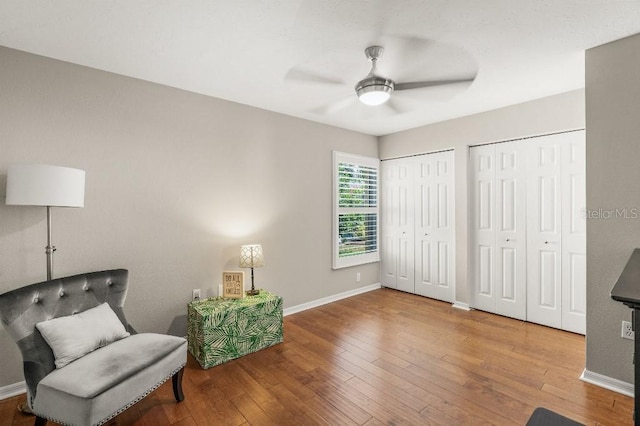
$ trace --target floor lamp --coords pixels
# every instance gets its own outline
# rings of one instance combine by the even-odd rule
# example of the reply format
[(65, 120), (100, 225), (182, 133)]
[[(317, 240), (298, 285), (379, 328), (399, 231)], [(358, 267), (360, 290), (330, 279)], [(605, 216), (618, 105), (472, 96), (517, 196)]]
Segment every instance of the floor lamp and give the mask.
[(47, 207), (47, 245), (45, 249), (47, 261), (47, 280), (51, 280), (53, 272), (53, 253), (57, 248), (51, 244), (51, 207), (84, 207), (85, 171), (77, 169), (57, 166), (36, 164), (15, 164), (8, 167), (6, 205), (39, 206)]

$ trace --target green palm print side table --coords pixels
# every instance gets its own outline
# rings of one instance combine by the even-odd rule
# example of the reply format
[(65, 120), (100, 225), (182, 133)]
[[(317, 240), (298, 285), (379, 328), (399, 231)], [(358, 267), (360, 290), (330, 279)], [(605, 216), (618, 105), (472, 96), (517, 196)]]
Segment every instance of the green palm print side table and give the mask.
[(248, 296), (241, 299), (232, 299), (214, 298), (190, 302), (188, 306), (188, 349), (204, 369), (209, 368), (239, 357), (282, 342), (283, 338), (283, 298), (262, 290), (257, 296)]

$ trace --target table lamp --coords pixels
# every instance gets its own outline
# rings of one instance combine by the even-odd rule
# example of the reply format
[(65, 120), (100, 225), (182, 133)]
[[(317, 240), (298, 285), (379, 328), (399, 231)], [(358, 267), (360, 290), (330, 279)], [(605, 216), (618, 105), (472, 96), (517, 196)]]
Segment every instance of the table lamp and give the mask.
[(243, 268), (251, 268), (251, 289), (246, 292), (247, 295), (256, 295), (260, 293), (260, 290), (256, 290), (254, 284), (254, 268), (260, 267), (264, 266), (264, 260), (263, 253), (261, 245), (257, 244), (251, 245), (244, 245), (241, 247), (240, 260), (239, 266)]
[(84, 207), (85, 171), (77, 169), (50, 165), (32, 164), (15, 164), (8, 167), (6, 194), (6, 205), (36, 206), (47, 206), (47, 245), (45, 249), (47, 260), (47, 280), (51, 280), (53, 271), (53, 253), (57, 248), (51, 244), (51, 207)]

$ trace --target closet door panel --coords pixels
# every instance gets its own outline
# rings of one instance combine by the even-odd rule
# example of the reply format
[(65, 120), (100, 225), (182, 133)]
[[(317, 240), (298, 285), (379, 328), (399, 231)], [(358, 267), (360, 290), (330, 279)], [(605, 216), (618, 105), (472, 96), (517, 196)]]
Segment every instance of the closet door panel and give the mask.
[[(438, 241), (438, 250), (437, 257), (435, 261), (438, 265), (438, 286), (442, 288), (451, 288), (451, 283), (449, 279), (449, 273), (450, 267), (449, 256), (450, 248), (447, 242)], [(444, 300), (445, 295), (444, 294), (445, 290), (443, 290), (441, 296)], [(453, 301), (451, 300), (445, 300), (448, 301)]]
[(501, 265), (498, 272), (499, 274), (501, 283), (499, 296), (501, 301), (515, 302), (518, 296), (516, 273), (517, 273), (517, 255), (515, 249), (504, 247), (500, 249), (501, 253), (500, 259)]
[(400, 290), (413, 293), (414, 292), (413, 281), (414, 270), (413, 269), (413, 244), (412, 239), (405, 235), (402, 235), (398, 240), (398, 244), (399, 248), (398, 253), (398, 264), (397, 285), (397, 289)]
[(453, 198), (454, 172), (453, 164), (454, 158), (454, 151), (443, 152), (416, 157), (416, 221), (416, 293), (432, 298), (452, 302), (454, 298), (455, 267), (454, 260)]
[[(450, 194), (453, 178), (449, 183), (449, 167), (452, 167), (454, 161), (448, 161), (446, 159), (436, 159), (436, 164), (438, 164), (437, 187), (437, 195), (434, 208), (437, 214), (437, 226), (434, 230), (434, 237), (437, 241), (438, 247), (437, 257), (434, 258), (434, 263), (437, 264), (438, 276), (439, 274), (438, 284), (441, 287), (442, 299), (447, 289), (451, 287), (451, 283), (449, 279), (453, 266), (450, 262), (450, 255), (451, 246), (449, 243), (453, 234), (450, 225)], [(453, 301), (453, 299), (443, 299), (448, 301)], [(442, 156), (442, 154), (437, 155)]]
[(478, 245), (477, 248), (477, 273), (476, 271), (477, 285), (476, 296), (480, 296), (480, 299), (476, 301), (473, 307), (491, 312), (495, 311), (494, 285), (493, 280), (493, 247), (486, 245)]
[(438, 280), (435, 292), (431, 297), (444, 301), (453, 302), (455, 297), (454, 288), (455, 265), (454, 260), (454, 222), (453, 218), (454, 206), (454, 151), (447, 151), (434, 154), (434, 183), (436, 190), (434, 194), (433, 213), (437, 219), (432, 231), (434, 240), (437, 244), (438, 249), (435, 256), (432, 256), (434, 270), (437, 270)]
[(397, 259), (398, 266), (397, 281), (397, 289), (411, 293), (415, 293), (414, 254), (414, 206), (413, 187), (414, 163), (413, 159), (398, 159), (398, 182), (397, 186), (399, 195), (398, 200), (398, 225), (397, 242), (398, 246)]
[(496, 189), (495, 210), (496, 234), (495, 244), (496, 258), (495, 272), (496, 294), (496, 312), (502, 315), (524, 320), (526, 316), (526, 179), (526, 168), (525, 155), (521, 141), (495, 144), (495, 185)]
[(432, 275), (431, 265), (432, 249), (432, 242), (429, 240), (421, 239), (419, 246), (417, 247), (416, 258), (416, 292), (419, 294), (423, 293), (422, 287), (426, 286), (433, 285), (434, 279)]
[(411, 197), (412, 197), (410, 183), (410, 171), (406, 165), (400, 165), (398, 168), (399, 177), (397, 186), (398, 190), (398, 228), (406, 230), (411, 225), (413, 216)]
[(586, 205), (585, 160), (585, 143), (584, 132), (574, 132), (565, 135), (566, 140), (563, 146), (562, 195), (562, 328), (577, 333), (585, 334), (586, 330), (586, 220), (584, 212)]
[(555, 310), (559, 310), (558, 299), (560, 284), (558, 266), (559, 263), (557, 250), (539, 250), (538, 253), (539, 258), (537, 264), (539, 270), (535, 271), (539, 278), (539, 283), (535, 286), (539, 296), (535, 302), (537, 306)]
[(471, 301), (471, 306), (478, 309), (496, 313), (495, 261), (494, 256), (496, 234), (497, 230), (495, 224), (495, 145), (471, 147), (469, 152), (471, 177), (470, 183), (471, 233), (471, 280), (472, 284)]
[(381, 286), (392, 288), (397, 288), (396, 275), (396, 268), (397, 270), (396, 262), (397, 254), (396, 256), (395, 238), (388, 236), (382, 236), (381, 257)]
[(397, 258), (398, 244), (397, 240), (398, 234), (398, 206), (399, 202), (398, 179), (398, 162), (395, 160), (381, 162), (381, 227), (380, 232), (381, 244), (380, 248), (381, 252), (381, 285), (386, 287), (397, 288)]
[(529, 145), (528, 152), (529, 165), (527, 174), (527, 320), (533, 322), (557, 328), (561, 327), (561, 237), (560, 175), (561, 135), (553, 135), (546, 137), (528, 140)]
[(432, 267), (432, 259), (435, 254), (435, 243), (430, 233), (434, 226), (434, 218), (432, 214), (433, 208), (433, 184), (431, 181), (433, 174), (433, 158), (428, 155), (416, 157), (416, 177), (415, 181), (416, 187), (416, 245), (416, 294), (426, 295), (430, 293), (428, 289), (434, 287), (436, 283), (435, 271)]
[(435, 177), (435, 163), (433, 155), (416, 156), (415, 165), (416, 177), (415, 181), (416, 189), (415, 193), (416, 205), (416, 264), (416, 281), (415, 286), (416, 294), (432, 297), (438, 284), (438, 268), (434, 266), (433, 258), (437, 256), (437, 242), (434, 238), (434, 230), (437, 224), (437, 217), (434, 213), (435, 209), (434, 202), (436, 198), (434, 181)]

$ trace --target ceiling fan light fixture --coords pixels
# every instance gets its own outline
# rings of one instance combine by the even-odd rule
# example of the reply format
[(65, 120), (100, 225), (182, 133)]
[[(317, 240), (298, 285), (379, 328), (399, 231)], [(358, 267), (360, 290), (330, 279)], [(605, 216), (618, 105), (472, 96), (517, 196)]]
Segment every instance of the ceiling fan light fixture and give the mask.
[(374, 76), (363, 80), (358, 83), (355, 88), (356, 93), (360, 101), (364, 104), (370, 106), (376, 106), (385, 103), (389, 98), (394, 89), (394, 81)]

